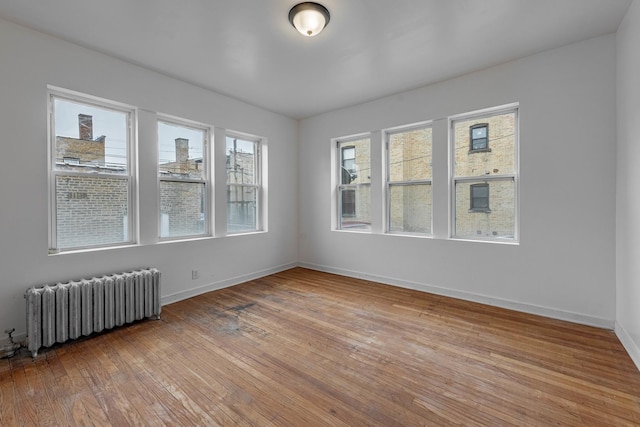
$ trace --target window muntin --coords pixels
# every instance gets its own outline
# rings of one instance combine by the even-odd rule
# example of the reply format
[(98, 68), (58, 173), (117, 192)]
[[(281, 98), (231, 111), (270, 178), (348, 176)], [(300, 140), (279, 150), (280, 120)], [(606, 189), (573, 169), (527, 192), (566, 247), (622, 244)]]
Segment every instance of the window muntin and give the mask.
[(388, 223), (387, 228), (389, 232), (396, 232), (430, 234), (432, 221), (432, 193), (431, 189), (432, 179), (432, 128), (428, 126), (421, 126), (387, 133), (387, 213)]
[[(453, 152), (452, 183), (452, 204), (453, 208), (452, 233), (453, 237), (487, 240), (500, 239), (517, 240), (517, 184), (517, 137), (518, 131), (517, 108), (500, 110), (458, 117), (451, 122), (451, 143)], [(468, 150), (472, 146), (473, 130), (485, 127), (492, 132), (487, 134), (487, 149), (478, 151)]]
[(178, 121), (163, 118), (158, 121), (158, 173), (160, 196), (160, 238), (181, 238), (191, 236), (200, 236), (208, 234), (209, 216), (208, 202), (209, 198), (209, 176), (207, 156), (207, 146), (210, 133), (208, 127), (200, 127)]
[(369, 230), (371, 226), (371, 142), (369, 136), (341, 140), (337, 141), (338, 149), (339, 178), (338, 191), (338, 228), (345, 230)]
[(135, 163), (132, 150), (135, 118), (135, 110), (109, 101), (51, 90), (50, 95), (50, 212), (50, 232), (49, 243), (51, 252), (134, 243), (134, 177)]
[(226, 138), (227, 210), (227, 233), (235, 233), (255, 231), (260, 230), (260, 193), (261, 189), (260, 162), (260, 140), (228, 134)]

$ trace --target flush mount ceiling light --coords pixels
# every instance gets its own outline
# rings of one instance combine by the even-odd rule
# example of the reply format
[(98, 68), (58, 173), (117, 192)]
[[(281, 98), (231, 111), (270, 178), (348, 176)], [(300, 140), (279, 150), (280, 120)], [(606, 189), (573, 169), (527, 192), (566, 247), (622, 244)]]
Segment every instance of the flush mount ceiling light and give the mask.
[(330, 15), (328, 10), (323, 6), (317, 3), (311, 2), (303, 2), (293, 7), (289, 13), (289, 22), (302, 34), (310, 37), (315, 36), (323, 30), (330, 20)]

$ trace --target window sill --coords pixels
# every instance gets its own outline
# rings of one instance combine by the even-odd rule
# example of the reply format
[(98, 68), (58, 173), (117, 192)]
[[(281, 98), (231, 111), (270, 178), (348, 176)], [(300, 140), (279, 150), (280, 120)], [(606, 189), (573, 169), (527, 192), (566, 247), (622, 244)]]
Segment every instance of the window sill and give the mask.
[(229, 232), (223, 237), (228, 237), (241, 236), (252, 235), (265, 234), (268, 232), (265, 230), (251, 230), (247, 231), (243, 231)]
[(54, 249), (49, 249), (48, 256), (58, 256), (72, 254), (78, 254), (92, 252), (106, 251), (136, 247), (143, 246), (138, 243), (126, 243), (126, 244), (107, 246), (94, 247), (84, 248), (71, 249), (67, 250), (61, 249), (56, 250)]
[(452, 237), (447, 240), (466, 242), (472, 242), (487, 243), (503, 245), (512, 245), (518, 246), (520, 242), (518, 240), (496, 237), (484, 236), (479, 238), (467, 237)]

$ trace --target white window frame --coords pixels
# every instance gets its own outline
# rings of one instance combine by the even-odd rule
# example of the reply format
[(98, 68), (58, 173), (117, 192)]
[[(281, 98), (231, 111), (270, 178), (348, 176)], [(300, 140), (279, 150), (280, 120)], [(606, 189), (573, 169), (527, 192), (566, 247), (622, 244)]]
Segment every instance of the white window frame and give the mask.
[[(519, 215), (519, 200), (520, 194), (519, 185), (519, 103), (514, 103), (457, 115), (449, 117), (449, 185), (450, 216), (449, 221), (449, 238), (455, 240), (464, 240), (507, 243), (519, 244)], [(514, 169), (512, 173), (496, 175), (455, 176), (455, 140), (454, 127), (456, 122), (461, 121), (481, 119), (508, 113), (515, 113), (514, 128)], [(486, 183), (510, 180), (514, 182), (514, 239), (507, 239), (499, 237), (484, 236), (478, 237), (465, 236), (461, 237), (456, 236), (456, 183)], [(489, 147), (489, 140), (486, 145)]]
[[(211, 178), (212, 174), (211, 169), (211, 142), (213, 131), (211, 126), (197, 122), (168, 115), (162, 114), (157, 114), (156, 131), (160, 122), (162, 122), (204, 132), (203, 148), (202, 159), (205, 170), (204, 177), (200, 179), (192, 178), (172, 177), (162, 176), (159, 172), (160, 165), (159, 161), (160, 155), (159, 145), (158, 147), (158, 159), (156, 163), (158, 182), (158, 237), (160, 241), (185, 240), (212, 236), (212, 232), (213, 192), (211, 182)], [(173, 236), (162, 236), (161, 187), (161, 182), (174, 182), (198, 184), (204, 184), (204, 229), (203, 233), (187, 235)], [(159, 144), (159, 137), (156, 142)]]
[[(49, 207), (49, 234), (48, 238), (49, 254), (55, 254), (61, 252), (81, 251), (85, 250), (133, 245), (138, 241), (138, 228), (137, 177), (136, 139), (137, 109), (129, 105), (65, 89), (49, 86), (47, 92), (48, 118), (48, 147)], [(128, 184), (127, 227), (128, 240), (118, 243), (101, 244), (80, 246), (60, 249), (57, 244), (57, 204), (56, 179), (60, 176), (89, 176), (93, 178), (116, 179), (126, 180)], [(89, 173), (74, 171), (66, 171), (57, 170), (55, 166), (56, 158), (55, 112), (54, 103), (55, 98), (67, 101), (84, 104), (95, 107), (117, 111), (127, 114), (127, 174), (120, 175), (104, 173), (93, 171)]]
[[(371, 194), (371, 182), (366, 183), (348, 184), (342, 184), (342, 178), (343, 160), (342, 156), (343, 150), (342, 144), (347, 145), (352, 142), (365, 139), (369, 140), (370, 147), (369, 148), (372, 153), (372, 133), (365, 133), (346, 137), (337, 138), (333, 140), (336, 148), (336, 154), (335, 163), (337, 166), (336, 187), (337, 191), (336, 200), (337, 201), (336, 212), (337, 216), (336, 229), (342, 231), (366, 233), (371, 233), (373, 224), (369, 224), (369, 228), (357, 228), (351, 229), (342, 227), (342, 190), (353, 189), (357, 193), (358, 189), (362, 187), (368, 187)], [(370, 213), (372, 213), (373, 206), (369, 206)], [(371, 174), (373, 170), (371, 163), (371, 156), (370, 162)]]
[[(224, 185), (226, 194), (229, 186), (238, 187), (254, 188), (256, 193), (256, 225), (255, 229), (250, 229), (233, 231), (229, 231), (229, 220), (227, 216), (226, 235), (234, 235), (261, 232), (265, 230), (265, 225), (263, 216), (265, 195), (263, 194), (264, 190), (262, 172), (263, 174), (262, 155), (264, 141), (263, 138), (253, 135), (227, 130), (225, 134), (225, 139), (223, 142), (226, 156), (226, 138), (235, 138), (254, 143), (255, 145), (255, 168), (256, 180), (255, 184), (230, 184), (226, 179)], [(225, 208), (228, 213), (229, 201), (227, 197)]]
[[(389, 129), (384, 132), (385, 136), (385, 176), (386, 222), (385, 232), (389, 234), (411, 235), (424, 236), (433, 236), (433, 169), (431, 179), (394, 181), (390, 180), (391, 173), (390, 168), (390, 140), (393, 135), (422, 129), (431, 128), (433, 135), (433, 121), (427, 121), (406, 126)], [(431, 224), (430, 226), (431, 232), (427, 233), (391, 231), (391, 187), (398, 186), (411, 186), (414, 185), (431, 185), (432, 201)], [(433, 146), (434, 142), (432, 137), (431, 156), (433, 160)]]

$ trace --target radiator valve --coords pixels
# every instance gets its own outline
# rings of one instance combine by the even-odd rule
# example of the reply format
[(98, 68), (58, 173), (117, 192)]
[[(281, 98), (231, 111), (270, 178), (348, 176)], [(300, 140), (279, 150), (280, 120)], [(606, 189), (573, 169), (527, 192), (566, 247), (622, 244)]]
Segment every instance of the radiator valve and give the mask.
[(8, 329), (4, 331), (8, 336), (8, 340), (4, 340), (0, 342), (0, 358), (9, 358), (15, 355), (15, 353), (20, 347), (19, 343), (14, 342), (12, 335), (16, 328), (11, 328), (13, 329)]

